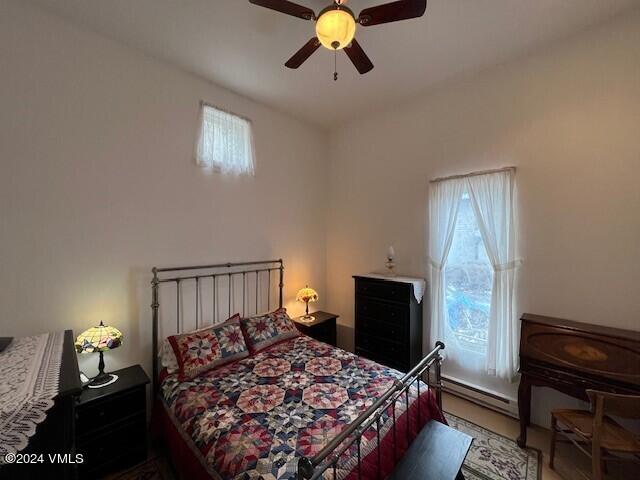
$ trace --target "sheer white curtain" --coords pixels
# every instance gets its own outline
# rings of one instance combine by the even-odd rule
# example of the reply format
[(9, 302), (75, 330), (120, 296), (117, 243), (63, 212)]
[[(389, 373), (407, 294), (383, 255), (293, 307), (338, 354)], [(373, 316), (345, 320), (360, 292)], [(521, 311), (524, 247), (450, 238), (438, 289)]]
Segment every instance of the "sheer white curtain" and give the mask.
[(218, 109), (209, 105), (202, 103), (200, 107), (199, 128), (196, 149), (196, 161), (198, 165), (223, 173), (239, 175), (243, 174), (254, 175), (254, 156), (251, 123), (247, 120), (238, 116)]
[[(446, 344), (447, 358), (468, 372), (483, 372), (502, 379), (511, 380), (517, 372), (518, 360), (519, 325), (517, 315), (515, 293), (515, 271), (519, 262), (516, 257), (514, 190), (514, 169), (445, 180), (431, 184), (429, 199), (429, 242), (431, 309), (431, 343), (441, 340)], [(463, 348), (451, 328), (448, 316), (445, 275), (448, 257), (454, 237), (460, 202), (464, 193), (469, 195), (485, 249), (493, 270), (493, 279), (488, 324), (488, 333), (486, 355)]]
[(494, 270), (493, 286), (492, 290), (486, 364), (488, 374), (510, 381), (515, 375), (518, 367), (519, 326), (515, 301), (515, 273), (518, 262), (516, 258), (516, 246), (514, 196), (514, 170), (507, 170), (484, 175), (467, 177), (468, 190), (485, 247)]
[(445, 330), (448, 324), (447, 319), (445, 280), (445, 271), (446, 261), (450, 250), (454, 235), (459, 205), (464, 187), (464, 182), (456, 180), (431, 184), (429, 199), (429, 248), (431, 303), (431, 337), (434, 343), (439, 340), (445, 340), (447, 336)]

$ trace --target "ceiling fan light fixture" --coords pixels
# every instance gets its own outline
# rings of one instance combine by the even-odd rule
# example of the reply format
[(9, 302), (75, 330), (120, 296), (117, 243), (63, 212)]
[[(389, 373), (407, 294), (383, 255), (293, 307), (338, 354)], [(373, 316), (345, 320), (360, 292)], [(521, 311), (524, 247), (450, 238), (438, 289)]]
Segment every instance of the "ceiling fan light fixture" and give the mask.
[(317, 37), (323, 46), (330, 50), (339, 50), (344, 48), (350, 44), (355, 36), (356, 28), (356, 21), (354, 15), (347, 7), (339, 5), (334, 5), (321, 12), (316, 24), (316, 31)]

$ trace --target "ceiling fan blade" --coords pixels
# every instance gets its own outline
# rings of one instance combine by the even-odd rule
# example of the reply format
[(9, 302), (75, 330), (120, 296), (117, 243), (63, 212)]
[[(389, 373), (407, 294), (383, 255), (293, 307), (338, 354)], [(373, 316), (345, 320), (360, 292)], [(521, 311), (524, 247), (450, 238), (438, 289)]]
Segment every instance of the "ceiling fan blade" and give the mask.
[(249, 0), (250, 3), (256, 5), (271, 9), (283, 13), (307, 20), (315, 19), (315, 13), (310, 9), (286, 0)]
[(313, 37), (285, 63), (285, 66), (292, 69), (296, 69), (300, 67), (321, 45), (319, 40), (315, 37)]
[(354, 38), (349, 46), (345, 47), (344, 50), (360, 74), (364, 74), (370, 71), (374, 68), (373, 64), (355, 38)]
[(420, 17), (426, 12), (427, 0), (401, 0), (397, 1), (365, 9), (360, 14), (357, 21), (364, 27), (370, 26), (403, 20)]

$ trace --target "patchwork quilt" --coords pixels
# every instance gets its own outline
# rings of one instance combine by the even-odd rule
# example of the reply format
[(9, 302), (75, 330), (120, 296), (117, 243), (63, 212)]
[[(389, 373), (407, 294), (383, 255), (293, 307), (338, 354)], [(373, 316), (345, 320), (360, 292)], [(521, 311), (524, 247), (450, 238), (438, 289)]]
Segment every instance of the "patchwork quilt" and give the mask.
[[(296, 479), (297, 457), (314, 455), (385, 392), (401, 373), (305, 336), (298, 336), (275, 345), (256, 355), (208, 372), (189, 380), (180, 381), (177, 374), (167, 376), (162, 383), (161, 391), (165, 412), (195, 456), (213, 479)], [(395, 409), (389, 408), (381, 420), (379, 436), (375, 424), (363, 435), (360, 445), (361, 469), (358, 473), (358, 452), (356, 443), (323, 475), (326, 479), (385, 478), (422, 426), (432, 418), (443, 421), (436, 404), (434, 393), (421, 383), (419, 400), (416, 386), (397, 401)]]

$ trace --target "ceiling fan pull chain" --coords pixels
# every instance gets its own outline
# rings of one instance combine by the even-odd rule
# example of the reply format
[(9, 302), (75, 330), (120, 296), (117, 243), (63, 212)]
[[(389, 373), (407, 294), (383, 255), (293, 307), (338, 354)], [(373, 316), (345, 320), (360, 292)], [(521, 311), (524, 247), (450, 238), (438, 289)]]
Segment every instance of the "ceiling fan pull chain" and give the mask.
[(334, 49), (334, 81), (337, 81), (338, 79), (337, 66), (337, 50)]

